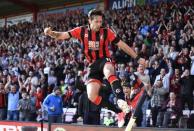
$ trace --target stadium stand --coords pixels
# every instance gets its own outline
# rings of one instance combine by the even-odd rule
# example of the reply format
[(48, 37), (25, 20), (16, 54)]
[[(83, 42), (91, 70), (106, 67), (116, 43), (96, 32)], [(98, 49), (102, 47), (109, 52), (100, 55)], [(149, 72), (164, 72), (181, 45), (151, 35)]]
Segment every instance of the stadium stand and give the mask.
[[(22, 115), (21, 110), (30, 114), (28, 121), (35, 122), (37, 116), (42, 115), (42, 103), (47, 95), (50, 94), (55, 87), (60, 87), (62, 92), (63, 107), (66, 116), (63, 123), (68, 122), (77, 123), (78, 115), (76, 111), (78, 107), (78, 101), (79, 97), (83, 92), (84, 88), (76, 84), (77, 76), (84, 83), (87, 77), (87, 72), (86, 68), (88, 64), (83, 56), (82, 48), (78, 40), (72, 39), (65, 41), (57, 41), (43, 34), (43, 28), (49, 26), (58, 31), (65, 31), (73, 28), (77, 26), (86, 25), (88, 21), (87, 16), (83, 11), (74, 10), (66, 13), (58, 13), (39, 15), (37, 22), (32, 23), (28, 22), (19, 23), (5, 28), (0, 28), (0, 116), (0, 120), (13, 120), (18, 121), (20, 116)], [(175, 116), (177, 120), (174, 127), (189, 128), (185, 125), (181, 125), (179, 121), (190, 117), (194, 112), (194, 50), (194, 5), (184, 0), (180, 2), (167, 4), (163, 2), (158, 5), (135, 6), (130, 9), (112, 10), (104, 10), (105, 18), (104, 25), (112, 28), (117, 34), (121, 38), (136, 51), (136, 53), (147, 60), (147, 65), (145, 66), (144, 73), (149, 76), (151, 85), (148, 90), (151, 90), (150, 99), (147, 100), (149, 106), (145, 106), (144, 111), (148, 113), (145, 122), (139, 125), (146, 127), (151, 126), (168, 128), (172, 126), (168, 118), (167, 126), (163, 120), (167, 113), (171, 116)], [(113, 45), (112, 50), (113, 59), (119, 64), (115, 64), (117, 75), (123, 82), (130, 73), (138, 71), (138, 65), (132, 59)], [(20, 114), (18, 110), (19, 101), (22, 101), (21, 94), (27, 92), (27, 97), (30, 101), (30, 109), (26, 108), (25, 103), (20, 109)], [(107, 99), (114, 103), (114, 96), (110, 88), (105, 79), (105, 86)], [(156, 77), (162, 81), (162, 86), (159, 88), (164, 88), (166, 92), (163, 96), (156, 89)], [(169, 94), (173, 92), (177, 98), (175, 99), (181, 103), (175, 106), (171, 105)], [(151, 119), (154, 114), (157, 119), (156, 124), (152, 126), (153, 122)], [(168, 77), (163, 77), (172, 69), (173, 73)], [(107, 111), (103, 108), (101, 116), (106, 116)], [(16, 105), (9, 104), (14, 101)], [(175, 112), (180, 109), (182, 112)], [(13, 94), (18, 96), (12, 97)]]

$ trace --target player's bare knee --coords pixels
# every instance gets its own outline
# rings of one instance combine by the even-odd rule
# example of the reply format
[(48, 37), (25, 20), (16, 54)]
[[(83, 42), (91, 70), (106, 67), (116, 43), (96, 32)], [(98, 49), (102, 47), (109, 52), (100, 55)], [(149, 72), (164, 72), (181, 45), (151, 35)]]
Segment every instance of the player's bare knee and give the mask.
[(107, 78), (112, 75), (114, 74), (114, 68), (111, 64), (111, 66), (105, 66), (103, 70), (105, 77)]
[(93, 102), (95, 101), (96, 97), (97, 97), (99, 92), (100, 86), (99, 84), (95, 82), (92, 82), (88, 84), (87, 87), (87, 91), (88, 99)]
[(96, 99), (96, 97), (99, 95), (96, 93), (88, 93), (90, 92), (87, 93), (88, 97), (89, 100), (94, 103)]
[(95, 102), (95, 100), (97, 96), (96, 96), (89, 94), (88, 93), (88, 98), (91, 102)]

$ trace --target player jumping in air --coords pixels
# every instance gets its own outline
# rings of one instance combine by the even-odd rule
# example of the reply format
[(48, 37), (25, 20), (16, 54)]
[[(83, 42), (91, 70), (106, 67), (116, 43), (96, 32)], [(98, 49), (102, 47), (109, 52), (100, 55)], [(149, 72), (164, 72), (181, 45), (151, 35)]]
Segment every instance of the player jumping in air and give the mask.
[[(82, 43), (84, 53), (87, 59), (90, 64), (89, 63), (87, 86), (87, 93), (89, 100), (93, 102), (94, 104), (99, 105), (103, 107), (109, 107), (107, 108), (114, 111), (117, 113), (122, 112), (114, 106), (114, 105), (107, 101), (103, 99), (102, 98), (99, 94), (99, 90), (100, 90), (103, 78), (104, 77), (108, 80), (112, 88), (114, 93), (117, 98), (117, 102), (118, 106), (125, 114), (130, 112), (130, 109), (127, 103), (124, 99), (124, 96), (121, 85), (118, 79), (115, 75), (115, 70), (114, 66), (111, 61), (111, 56), (109, 50), (109, 44), (114, 44), (116, 45), (126, 53), (136, 60), (139, 60), (140, 63), (146, 61), (138, 56), (129, 46), (118, 37), (116, 35), (111, 29), (102, 27), (103, 17), (103, 13), (99, 10), (94, 9), (89, 12), (88, 16), (89, 24), (88, 26), (83, 26), (77, 27), (71, 30), (63, 32), (52, 31), (50, 27), (44, 29), (44, 34), (56, 39), (61, 40), (65, 40), (71, 38), (71, 37), (76, 38)], [(123, 124), (118, 121), (118, 125), (119, 127), (123, 126)]]

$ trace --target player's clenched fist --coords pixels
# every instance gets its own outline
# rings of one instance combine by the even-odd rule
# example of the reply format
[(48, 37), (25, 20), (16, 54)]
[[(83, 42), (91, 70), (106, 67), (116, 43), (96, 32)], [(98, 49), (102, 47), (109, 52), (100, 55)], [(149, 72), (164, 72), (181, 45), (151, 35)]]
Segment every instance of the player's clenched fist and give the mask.
[(52, 27), (48, 27), (44, 29), (44, 34), (46, 35), (50, 35), (51, 31), (52, 31), (51, 28)]

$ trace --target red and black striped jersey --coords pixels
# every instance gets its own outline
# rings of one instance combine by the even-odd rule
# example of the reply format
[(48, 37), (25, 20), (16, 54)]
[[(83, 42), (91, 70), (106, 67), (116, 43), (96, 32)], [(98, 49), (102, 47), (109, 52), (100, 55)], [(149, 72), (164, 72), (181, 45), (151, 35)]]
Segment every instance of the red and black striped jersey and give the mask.
[(110, 58), (109, 45), (111, 43), (118, 43), (120, 39), (119, 39), (111, 29), (107, 28), (99, 28), (101, 29), (97, 32), (93, 31), (88, 27), (90, 26), (80, 26), (82, 27), (77, 27), (73, 29), (68, 32), (71, 38), (72, 37), (77, 38), (82, 44), (83, 50), (86, 57), (88, 61), (89, 62), (91, 63), (96, 60), (100, 58)]

